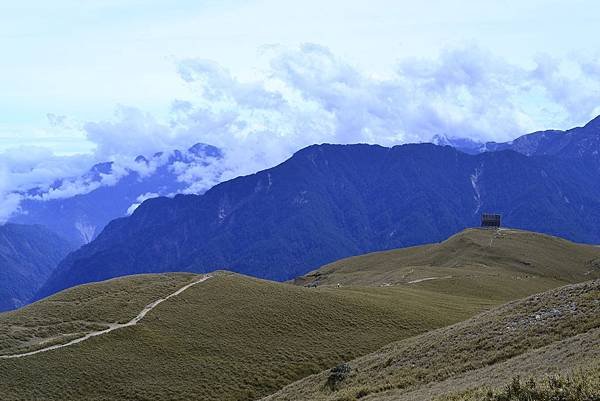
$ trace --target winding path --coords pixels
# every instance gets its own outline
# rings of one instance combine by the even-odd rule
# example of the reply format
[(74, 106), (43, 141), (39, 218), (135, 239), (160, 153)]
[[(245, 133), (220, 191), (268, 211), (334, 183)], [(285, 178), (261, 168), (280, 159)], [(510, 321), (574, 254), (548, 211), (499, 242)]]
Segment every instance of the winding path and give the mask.
[(103, 330), (91, 332), (84, 336), (63, 344), (59, 344), (26, 353), (7, 355), (0, 355), (0, 359), (11, 359), (24, 357), (33, 355), (78, 344), (91, 338), (103, 335), (119, 329), (136, 325), (139, 322), (151, 311), (161, 303), (184, 292), (191, 287), (205, 281), (211, 277), (209, 274), (200, 279), (184, 286), (164, 298), (159, 299), (144, 307), (144, 309), (136, 316), (127, 323), (110, 323), (108, 328)]
[(454, 277), (450, 276), (445, 276), (443, 277), (430, 277), (418, 279), (406, 282), (408, 283), (406, 284), (413, 284), (431, 280), (450, 279)]

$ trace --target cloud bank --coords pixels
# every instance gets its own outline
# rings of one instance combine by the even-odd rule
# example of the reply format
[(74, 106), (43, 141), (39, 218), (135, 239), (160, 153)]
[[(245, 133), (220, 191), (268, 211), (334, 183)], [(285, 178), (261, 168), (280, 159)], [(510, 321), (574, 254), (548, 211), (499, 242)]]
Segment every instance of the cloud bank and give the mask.
[[(512, 64), (476, 46), (448, 49), (434, 59), (402, 59), (388, 75), (377, 76), (361, 70), (324, 47), (316, 44), (305, 44), (293, 49), (276, 46), (264, 47), (263, 52), (268, 67), (259, 73), (254, 81), (241, 81), (220, 65), (210, 60), (186, 59), (177, 63), (177, 72), (193, 93), (187, 99), (175, 99), (167, 116), (154, 116), (135, 107), (119, 106), (111, 120), (82, 123), (80, 128), (95, 147), (93, 154), (65, 157), (58, 157), (41, 148), (17, 149), (0, 154), (0, 220), (7, 218), (17, 210), (20, 196), (14, 192), (36, 187), (44, 189), (39, 199), (52, 199), (92, 190), (94, 185), (112, 185), (131, 170), (142, 171), (141, 164), (133, 162), (134, 157), (172, 149), (185, 149), (198, 142), (211, 144), (223, 150), (224, 157), (191, 164), (180, 163), (173, 166), (173, 171), (186, 186), (185, 193), (202, 192), (221, 181), (269, 167), (284, 160), (300, 148), (316, 143), (378, 143), (384, 145), (429, 141), (433, 136), (464, 137), (479, 141), (493, 140), (504, 141), (537, 129), (569, 127), (585, 122), (600, 112), (600, 58), (584, 57), (562, 60), (542, 55), (526, 66)], [(91, 184), (81, 177), (94, 162), (112, 160), (114, 169), (98, 183)], [(53, 126), (65, 126), (65, 116), (48, 115)], [(57, 186), (56, 180), (66, 178), (64, 182)]]

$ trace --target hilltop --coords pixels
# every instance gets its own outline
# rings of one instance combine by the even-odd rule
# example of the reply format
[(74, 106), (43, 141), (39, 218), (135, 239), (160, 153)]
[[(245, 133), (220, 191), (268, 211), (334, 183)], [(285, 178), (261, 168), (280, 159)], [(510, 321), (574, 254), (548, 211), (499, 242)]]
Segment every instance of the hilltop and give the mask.
[(553, 287), (600, 277), (600, 247), (578, 244), (556, 237), (526, 231), (504, 228), (499, 230), (481, 229), (467, 229), (440, 243), (368, 254), (344, 259), (327, 265), (294, 280), (297, 285), (323, 286), (348, 285), (381, 286), (411, 285), (442, 292), (470, 294), (505, 300), (527, 295), (534, 292)]

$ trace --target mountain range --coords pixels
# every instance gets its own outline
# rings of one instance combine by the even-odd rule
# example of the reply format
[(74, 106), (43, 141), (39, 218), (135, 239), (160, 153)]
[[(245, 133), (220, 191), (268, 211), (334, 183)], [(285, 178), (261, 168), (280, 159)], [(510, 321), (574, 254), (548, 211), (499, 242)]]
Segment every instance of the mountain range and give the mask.
[[(61, 187), (72, 188), (74, 179), (62, 179), (54, 183), (50, 189), (33, 188), (27, 191), (25, 200), (20, 204), (20, 212), (9, 220), (14, 223), (31, 225), (36, 224), (43, 225), (74, 244), (83, 245), (93, 240), (111, 220), (124, 216), (131, 212), (136, 205), (151, 197), (171, 195), (183, 191), (189, 185), (178, 179), (177, 170), (192, 166), (204, 166), (212, 160), (222, 158), (222, 152), (216, 147), (199, 143), (184, 151), (176, 150), (164, 153), (157, 153), (150, 157), (138, 156), (130, 166), (118, 169), (112, 161), (95, 165), (83, 176), (74, 181), (92, 190), (83, 190), (79, 194), (52, 197), (53, 192), (60, 192)], [(102, 181), (112, 177), (114, 182), (107, 183)]]
[(452, 147), (427, 144), (402, 145), (389, 148), (373, 145), (314, 145), (300, 151), (276, 167), (219, 184), (202, 195), (179, 195), (172, 198), (157, 198), (146, 201), (130, 216), (112, 221), (97, 238), (63, 260), (37, 296), (42, 297), (73, 285), (136, 273), (174, 271), (206, 272), (218, 269), (227, 269), (262, 278), (286, 280), (343, 257), (375, 251), (439, 241), (464, 228), (478, 225), (480, 213), (490, 211), (501, 213), (505, 225), (559, 236), (579, 242), (600, 243), (600, 165), (598, 157), (600, 130), (599, 120), (595, 119), (585, 126), (561, 133), (534, 133), (505, 145), (520, 151), (498, 147), (484, 153), (468, 154)]
[(578, 127), (564, 131), (560, 130), (552, 130), (540, 131), (521, 136), (511, 142), (487, 142), (483, 143), (463, 138), (451, 138), (441, 135), (433, 136), (432, 143), (442, 146), (452, 146), (466, 153), (475, 154), (492, 151), (511, 150), (529, 156), (555, 156), (563, 158), (585, 158), (600, 162), (600, 115), (582, 127)]
[(0, 225), (0, 312), (20, 307), (28, 302), (40, 287), (48, 278), (56, 266), (68, 253), (77, 247), (44, 227), (37, 225), (33, 226), (12, 224)]

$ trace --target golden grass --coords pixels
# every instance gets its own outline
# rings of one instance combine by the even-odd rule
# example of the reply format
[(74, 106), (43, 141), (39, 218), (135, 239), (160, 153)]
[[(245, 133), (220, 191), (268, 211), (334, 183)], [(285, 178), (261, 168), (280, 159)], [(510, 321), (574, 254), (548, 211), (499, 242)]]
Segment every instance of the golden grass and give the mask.
[(558, 373), (565, 370), (588, 367), (600, 359), (600, 280), (565, 287), (504, 305), (463, 322), (391, 344), (375, 352), (349, 363), (350, 373), (338, 385), (333, 392), (327, 384), (331, 373), (326, 371), (293, 384), (265, 399), (269, 401), (286, 400), (355, 400), (359, 399), (378, 400), (428, 400), (446, 394), (481, 386), (498, 387), (515, 375)]
[(19, 353), (54, 344), (64, 342), (88, 332), (105, 328), (108, 323), (124, 323), (134, 317), (147, 304), (172, 292), (189, 282), (196, 275), (186, 274), (167, 274), (162, 276), (152, 275), (141, 275), (80, 286), (75, 290), (67, 290), (18, 310), (0, 314), (0, 355)]
[[(600, 247), (577, 244), (555, 237), (524, 231), (508, 229), (496, 230), (468, 229), (453, 236), (442, 243), (368, 254), (341, 260), (325, 266), (295, 280), (299, 286), (317, 282), (320, 286), (353, 285), (386, 286), (410, 285), (448, 293), (490, 298), (502, 301), (518, 298), (553, 287), (592, 279), (600, 277)], [(434, 280), (416, 281), (430, 278)]]
[(543, 378), (530, 376), (526, 381), (516, 375), (512, 381), (499, 388), (482, 388), (472, 389), (461, 393), (445, 395), (436, 399), (436, 401), (553, 401), (595, 401), (600, 399), (600, 362), (594, 367), (577, 370), (571, 374), (563, 375), (549, 375)]
[[(156, 307), (139, 325), (118, 330), (71, 347), (19, 359), (0, 360), (0, 400), (31, 400), (251, 400), (270, 394), (298, 380), (366, 354), (394, 341), (405, 340), (351, 363), (352, 374), (336, 391), (324, 390), (329, 372), (314, 375), (283, 390), (272, 399), (348, 400), (383, 396), (412, 398), (405, 390), (422, 391), (421, 384), (439, 384), (438, 394), (484, 382), (484, 366), (512, 361), (506, 372), (532, 365), (518, 359), (521, 354), (563, 339), (566, 351), (578, 346), (598, 346), (587, 330), (598, 325), (585, 313), (548, 331), (515, 330), (500, 339), (493, 330), (505, 330), (511, 318), (531, 311), (519, 303), (479, 317), (476, 322), (440, 329), (504, 302), (565, 284), (600, 276), (600, 248), (579, 245), (548, 236), (512, 230), (467, 230), (440, 244), (366, 255), (337, 262), (297, 280), (296, 285), (269, 282), (223, 272)], [(0, 354), (22, 352), (71, 339), (114, 322), (127, 322), (149, 303), (172, 292), (197, 278), (191, 274), (140, 275), (77, 287), (12, 313), (0, 314)], [(592, 306), (598, 298), (598, 288), (582, 295)], [(318, 288), (301, 287), (317, 280)], [(552, 350), (556, 362), (566, 360)], [(481, 376), (464, 377), (471, 370)]]
[[(0, 391), (6, 399), (80, 400), (84, 399), (201, 400), (251, 400), (271, 393), (287, 384), (345, 360), (354, 358), (374, 350), (387, 343), (461, 320), (490, 305), (486, 300), (430, 292), (413, 288), (343, 288), (309, 289), (286, 284), (263, 281), (237, 275), (217, 274), (216, 276), (159, 305), (139, 325), (119, 330), (74, 346), (15, 360), (0, 360)], [(80, 287), (71, 290), (70, 296), (78, 299)], [(108, 285), (129, 286), (113, 279)], [(154, 283), (156, 277), (147, 277)]]

